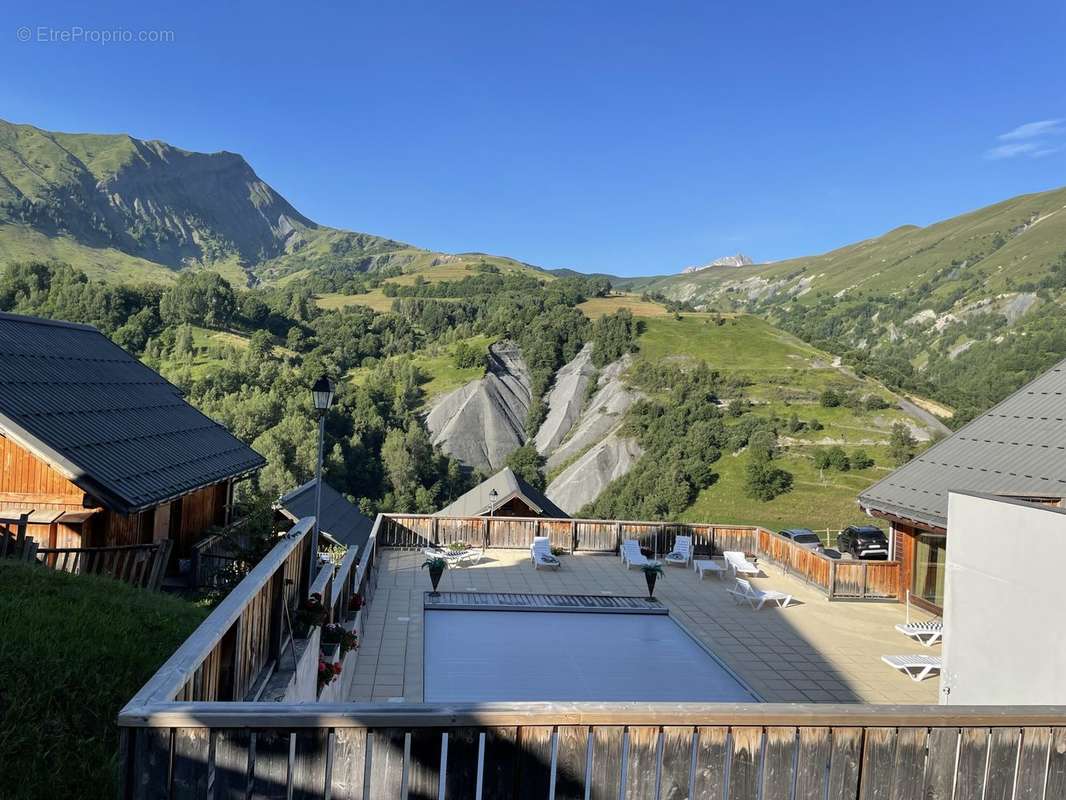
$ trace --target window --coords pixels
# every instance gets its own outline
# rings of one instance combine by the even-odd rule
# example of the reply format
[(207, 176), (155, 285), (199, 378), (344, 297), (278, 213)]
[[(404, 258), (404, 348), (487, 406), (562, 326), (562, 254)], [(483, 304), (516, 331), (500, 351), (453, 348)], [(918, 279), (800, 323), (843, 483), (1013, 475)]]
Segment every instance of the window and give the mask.
[(912, 571), (911, 591), (913, 596), (939, 607), (943, 608), (944, 580), (946, 565), (946, 536), (922, 533), (915, 538), (914, 561)]

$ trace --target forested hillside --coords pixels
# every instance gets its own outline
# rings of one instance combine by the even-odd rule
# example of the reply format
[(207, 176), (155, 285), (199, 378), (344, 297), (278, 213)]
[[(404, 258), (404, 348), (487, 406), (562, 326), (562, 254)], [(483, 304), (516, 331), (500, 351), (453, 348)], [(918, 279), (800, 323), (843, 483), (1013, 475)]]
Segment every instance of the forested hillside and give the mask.
[[(359, 304), (332, 311), (320, 308), (307, 284), (237, 291), (214, 271), (183, 273), (172, 286), (114, 284), (92, 280), (65, 264), (32, 262), (9, 265), (0, 275), (0, 310), (92, 323), (181, 388), (191, 401), (269, 459), (255, 489), (269, 499), (311, 477), (316, 437), (308, 387), (324, 371), (339, 380), (338, 400), (327, 421), (327, 479), (356, 499), (368, 514), (377, 510), (434, 511), (467, 489), (476, 478), (430, 444), (421, 416), (427, 374), (404, 356), (435, 347), (448, 347), (469, 364), (483, 363), (485, 342), (499, 337), (516, 341), (532, 366), (541, 392), (557, 368), (583, 345), (590, 327), (576, 307), (593, 292), (606, 290), (604, 283), (580, 278), (538, 282), (519, 276), (481, 275), (476, 299), (448, 300), (416, 296), (397, 298), (394, 312), (379, 313)], [(469, 351), (480, 336), (481, 350)], [(344, 380), (355, 371), (360, 380)]]

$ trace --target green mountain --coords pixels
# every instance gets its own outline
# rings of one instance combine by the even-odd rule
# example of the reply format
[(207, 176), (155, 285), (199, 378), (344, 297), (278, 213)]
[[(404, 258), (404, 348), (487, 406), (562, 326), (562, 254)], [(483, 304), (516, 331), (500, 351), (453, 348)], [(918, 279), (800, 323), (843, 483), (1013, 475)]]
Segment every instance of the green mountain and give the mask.
[(1013, 291), (1025, 283), (1038, 283), (1066, 249), (1066, 188), (1018, 197), (925, 227), (905, 225), (878, 236), (819, 255), (740, 267), (724, 266), (707, 268), (695, 273), (637, 279), (628, 284), (649, 291), (662, 292), (673, 299), (735, 307), (764, 307), (795, 302), (811, 304), (826, 296), (838, 299), (889, 295), (905, 299), (910, 291), (931, 283), (932, 294), (924, 299), (935, 303), (964, 290), (961, 299)]
[(66, 134), (0, 121), (0, 262), (37, 258), (63, 260), (91, 275), (112, 280), (172, 281), (176, 270), (206, 267), (218, 270), (237, 285), (275, 279), (326, 266), (333, 270), (362, 272), (434, 259), (438, 255), (381, 237), (320, 226), (308, 219), (258, 176), (242, 157), (229, 151), (209, 154), (185, 151), (160, 141), (145, 141), (125, 135)]

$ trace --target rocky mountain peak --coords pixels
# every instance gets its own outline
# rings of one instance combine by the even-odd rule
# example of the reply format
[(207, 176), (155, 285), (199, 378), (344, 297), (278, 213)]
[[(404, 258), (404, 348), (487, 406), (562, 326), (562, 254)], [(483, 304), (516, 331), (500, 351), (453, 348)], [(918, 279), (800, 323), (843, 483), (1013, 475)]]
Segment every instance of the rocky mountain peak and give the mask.
[(735, 255), (721, 257), (703, 265), (690, 266), (683, 269), (682, 274), (692, 273), (718, 266), (733, 267), (747, 266), (755, 262), (748, 256), (740, 252)]

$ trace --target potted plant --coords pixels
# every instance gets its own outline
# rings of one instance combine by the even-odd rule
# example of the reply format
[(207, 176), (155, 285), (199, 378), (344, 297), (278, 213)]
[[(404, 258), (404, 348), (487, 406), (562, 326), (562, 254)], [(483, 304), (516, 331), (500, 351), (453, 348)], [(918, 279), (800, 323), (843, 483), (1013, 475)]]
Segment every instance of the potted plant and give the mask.
[(293, 619), (294, 634), (299, 638), (306, 638), (312, 628), (323, 625), (327, 622), (329, 614), (328, 610), (323, 604), (321, 594), (313, 592), (296, 612)]
[(437, 596), (439, 593), (437, 588), (444, 571), (447, 567), (447, 563), (446, 559), (439, 557), (430, 557), (423, 562), (422, 568), (428, 567), (432, 583), (433, 589), (432, 595)]
[(450, 554), (457, 555), (461, 555), (470, 549), (470, 545), (462, 541), (456, 541), (450, 543), (445, 546), (445, 550)]
[(568, 554), (569, 551), (564, 547), (560, 546), (551, 546), (550, 551), (553, 556), (557, 558), (563, 555)]
[(341, 659), (349, 652), (357, 648), (357, 635), (340, 624), (333, 623), (324, 626), (322, 632), (321, 643), (324, 649), (327, 647), (339, 646), (339, 652)]
[(345, 628), (340, 640), (340, 653), (342, 659), (347, 653), (358, 648), (358, 637), (354, 632), (346, 629)]
[(664, 575), (662, 563), (652, 561), (641, 566), (648, 588), (650, 600), (654, 600), (654, 590), (657, 579)]
[(342, 668), (340, 662), (330, 662), (319, 659), (317, 680), (319, 692), (335, 680), (341, 674)]

